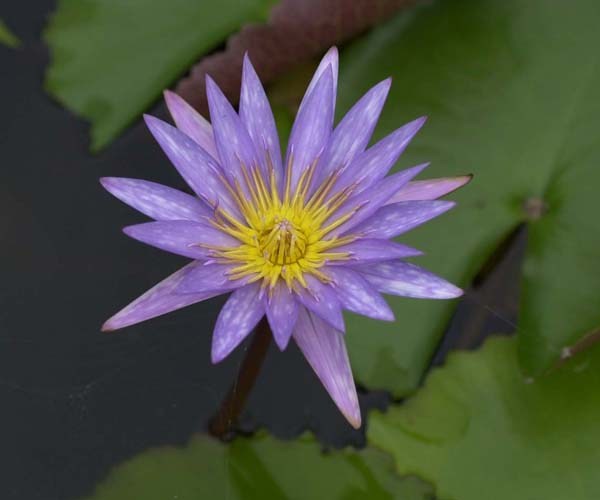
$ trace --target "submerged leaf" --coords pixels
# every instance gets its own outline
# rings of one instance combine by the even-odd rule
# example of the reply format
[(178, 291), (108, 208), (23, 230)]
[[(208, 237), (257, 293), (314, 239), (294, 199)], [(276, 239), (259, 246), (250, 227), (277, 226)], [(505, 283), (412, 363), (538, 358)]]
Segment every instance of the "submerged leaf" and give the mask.
[(353, 500), (371, 499), (425, 500), (430, 498), (431, 487), (413, 477), (400, 477), (394, 471), (390, 458), (377, 450), (367, 449), (359, 452), (348, 450), (323, 453), (316, 442), (307, 437), (291, 442), (282, 442), (263, 435), (247, 439), (238, 439), (227, 446), (206, 436), (195, 436), (185, 448), (160, 448), (147, 451), (116, 467), (88, 500), (128, 500), (132, 499), (161, 500), (174, 498), (180, 500), (194, 500), (208, 498), (221, 498), (245, 500), (298, 500), (302, 499)]
[(121, 2), (106, 0), (60, 0), (44, 36), (50, 48), (51, 60), (45, 82), (47, 90), (69, 109), (91, 121), (92, 149), (97, 151), (109, 142), (126, 126), (143, 112), (197, 57), (213, 48), (244, 24), (265, 19), (273, 0), (221, 0), (217, 2), (200, 2), (189, 0), (174, 0), (166, 2), (147, 0), (132, 0)]
[(435, 485), (438, 497), (465, 500), (519, 500), (550, 499), (589, 500), (600, 498), (600, 483), (596, 477), (600, 458), (600, 399), (597, 392), (600, 379), (600, 345), (573, 359), (551, 375), (534, 381), (523, 377), (517, 364), (517, 347), (515, 338), (494, 338), (489, 340), (479, 352), (451, 354), (446, 366), (432, 372), (421, 391), (403, 405), (393, 408), (386, 414), (371, 415), (368, 436), (370, 443), (393, 454), (399, 474), (418, 474)]
[[(400, 123), (428, 114), (429, 121), (402, 158), (401, 167), (431, 160), (428, 177), (445, 177), (460, 172), (476, 174), (470, 186), (452, 195), (459, 207), (439, 221), (418, 229), (399, 241), (428, 251), (417, 262), (455, 283), (467, 285), (497, 246), (521, 223), (529, 225), (518, 328), (519, 357), (523, 367), (532, 375), (543, 372), (584, 335), (600, 327), (600, 232), (598, 228), (596, 200), (600, 177), (600, 144), (597, 139), (600, 124), (600, 67), (598, 60), (600, 4), (593, 0), (578, 0), (568, 3), (554, 2), (551, 9), (544, 0), (467, 0), (460, 3), (442, 0), (401, 15), (344, 51), (340, 67), (340, 109), (345, 110), (371, 85), (391, 75), (395, 78), (377, 133), (380, 138)], [(358, 317), (348, 322), (349, 350), (357, 378), (369, 387), (386, 388), (401, 396), (414, 391), (456, 304), (394, 298), (389, 302), (402, 325), (376, 323)]]
[(21, 43), (19, 39), (13, 34), (1, 18), (0, 21), (0, 43), (12, 48), (18, 47)]

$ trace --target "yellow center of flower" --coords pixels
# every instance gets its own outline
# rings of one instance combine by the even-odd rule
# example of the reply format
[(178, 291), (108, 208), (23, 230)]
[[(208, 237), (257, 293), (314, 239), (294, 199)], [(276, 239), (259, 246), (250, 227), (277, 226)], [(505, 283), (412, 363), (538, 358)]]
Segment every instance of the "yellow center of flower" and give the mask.
[(353, 185), (331, 194), (339, 174), (333, 173), (309, 195), (317, 161), (304, 171), (293, 191), (291, 184), (291, 158), (286, 169), (283, 195), (279, 193), (273, 167), (270, 161), (268, 179), (264, 179), (257, 167), (249, 169), (242, 165), (243, 179), (230, 181), (222, 177), (222, 181), (235, 201), (244, 220), (239, 219), (221, 207), (216, 208), (214, 225), (239, 241), (239, 245), (231, 247), (210, 247), (216, 260), (221, 263), (233, 264), (229, 279), (246, 279), (248, 283), (263, 280), (263, 286), (271, 288), (282, 278), (290, 289), (300, 285), (306, 287), (305, 275), (312, 275), (325, 282), (329, 279), (318, 269), (328, 262), (349, 259), (349, 253), (336, 251), (337, 247), (355, 240), (353, 236), (331, 237), (329, 233), (351, 218), (357, 209), (349, 211), (329, 220), (336, 211), (355, 189)]
[(265, 259), (276, 265), (292, 264), (303, 258), (306, 252), (308, 240), (306, 236), (301, 228), (296, 227), (294, 223), (285, 218), (282, 219), (276, 218), (272, 225), (264, 229), (258, 239), (258, 246)]

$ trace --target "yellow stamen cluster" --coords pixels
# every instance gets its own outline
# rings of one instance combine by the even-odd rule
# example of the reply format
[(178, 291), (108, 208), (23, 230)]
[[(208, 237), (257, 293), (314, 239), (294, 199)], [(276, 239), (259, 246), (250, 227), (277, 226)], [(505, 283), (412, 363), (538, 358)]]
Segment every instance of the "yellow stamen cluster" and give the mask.
[(291, 290), (299, 284), (306, 288), (305, 275), (310, 274), (325, 282), (329, 279), (319, 270), (327, 261), (344, 260), (351, 256), (345, 252), (336, 252), (335, 248), (353, 241), (354, 237), (328, 237), (329, 233), (352, 217), (355, 211), (349, 211), (326, 225), (324, 224), (349, 196), (356, 186), (350, 186), (332, 195), (332, 190), (338, 178), (337, 172), (331, 175), (309, 195), (316, 167), (316, 161), (303, 172), (294, 190), (291, 184), (292, 158), (286, 167), (284, 188), (281, 197), (278, 190), (273, 165), (269, 162), (268, 180), (264, 179), (257, 167), (249, 168), (242, 164), (243, 186), (237, 178), (232, 183), (223, 177), (221, 179), (235, 201), (244, 220), (240, 220), (220, 207), (216, 208), (212, 223), (221, 230), (239, 240), (240, 245), (233, 247), (210, 247), (217, 262), (235, 264), (230, 273), (230, 279), (246, 279), (248, 283), (263, 280), (263, 287), (272, 289), (281, 277)]

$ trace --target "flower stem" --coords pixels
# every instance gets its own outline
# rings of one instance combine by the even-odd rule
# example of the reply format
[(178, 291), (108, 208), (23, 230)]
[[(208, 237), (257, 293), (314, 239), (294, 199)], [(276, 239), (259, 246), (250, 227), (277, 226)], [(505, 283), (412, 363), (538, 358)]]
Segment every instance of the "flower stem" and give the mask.
[(254, 386), (270, 345), (272, 335), (267, 321), (264, 317), (257, 326), (254, 333), (253, 338), (232, 387), (209, 423), (209, 432), (214, 436), (224, 440), (230, 440), (235, 435), (235, 427), (244, 408), (246, 401)]

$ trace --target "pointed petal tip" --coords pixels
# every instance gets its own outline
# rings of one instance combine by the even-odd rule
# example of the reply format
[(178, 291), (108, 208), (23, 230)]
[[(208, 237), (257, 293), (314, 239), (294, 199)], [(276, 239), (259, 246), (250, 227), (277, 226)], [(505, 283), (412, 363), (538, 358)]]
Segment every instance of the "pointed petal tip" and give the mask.
[[(244, 85), (252, 87), (258, 82), (259, 86), (262, 85), (260, 77), (250, 58), (248, 50), (246, 50), (244, 54), (242, 68), (242, 87), (244, 87)], [(244, 89), (242, 88), (241, 91), (243, 94)]]
[(451, 177), (446, 179), (448, 182), (446, 191), (441, 196), (445, 196), (454, 192), (470, 183), (474, 179), (474, 174), (466, 174), (461, 176)]
[(278, 348), (281, 352), (285, 351), (289, 344), (290, 338), (291, 340), (291, 335), (285, 339), (279, 338), (274, 335), (273, 334), (273, 338)]
[(414, 129), (413, 136), (417, 134), (427, 121), (429, 116), (425, 115), (424, 115), (408, 123), (407, 125), (414, 127)]
[(156, 130), (160, 128), (164, 122), (158, 118), (154, 116), (145, 113), (144, 115), (143, 113), (143, 119), (146, 125), (153, 134), (155, 130)]
[(443, 194), (446, 195), (452, 193), (470, 183), (474, 179), (474, 174), (470, 173), (471, 174), (466, 174), (453, 177), (443, 178), (439, 180), (444, 180), (448, 182), (448, 190)]
[(231, 344), (225, 346), (217, 341), (214, 331), (213, 333), (210, 357), (211, 355), (211, 363), (214, 365), (218, 364), (227, 358), (235, 349), (240, 344), (236, 343), (235, 345)]
[(163, 98), (172, 116), (173, 115), (172, 108), (180, 104), (187, 103), (183, 98), (176, 93), (166, 88), (163, 92)]
[(273, 289), (271, 294), (266, 294), (262, 297), (265, 304), (266, 317), (272, 333), (273, 338), (280, 351), (284, 351), (286, 349), (298, 319), (298, 304), (291, 290), (285, 285), (279, 283)]
[(354, 398), (353, 400), (342, 403), (341, 401), (333, 401), (346, 420), (353, 428), (357, 430), (361, 427), (362, 423), (362, 419), (360, 406), (357, 398)]
[(119, 314), (121, 313), (116, 313), (104, 322), (99, 330), (103, 333), (112, 333), (123, 328), (128, 325), (119, 324)]
[(217, 85), (214, 79), (208, 74), (206, 74), (205, 77), (205, 83), (207, 91), (208, 93), (209, 89), (209, 88), (213, 89), (218, 86)]
[(211, 100), (212, 101), (217, 98), (220, 90), (214, 79), (207, 73), (205, 76), (205, 88), (209, 106), (209, 113), (210, 111)]
[(107, 176), (99, 178), (99, 182), (101, 186), (112, 194), (115, 189), (118, 190), (122, 184), (134, 180), (130, 178), (120, 177)]
[(332, 74), (332, 79), (334, 76), (334, 74), (337, 75), (339, 63), (339, 55), (338, 50), (336, 46), (332, 46), (325, 54), (321, 60), (317, 73), (319, 72), (319, 67), (325, 71), (329, 68)]
[[(425, 162), (418, 165), (402, 170), (387, 177), (385, 180), (388, 180), (394, 176), (398, 176), (398, 178), (405, 175), (409, 175), (411, 180), (418, 176), (420, 174), (426, 169), (430, 166), (431, 162)], [(411, 181), (406, 181), (409, 182)]]
[(472, 181), (474, 177), (474, 174), (470, 173), (471, 174), (466, 174), (462, 176), (458, 176), (457, 178), (457, 182), (463, 182), (459, 185), (458, 185), (456, 189), (457, 189), (466, 185)]
[(223, 108), (223, 106), (227, 107), (232, 105), (229, 100), (217, 83), (211, 76), (207, 74), (205, 79), (206, 83), (206, 94), (208, 102), (209, 113), (211, 114), (211, 121), (212, 119), (212, 115)]
[(432, 218), (435, 218), (448, 212), (457, 206), (457, 202), (456, 201), (448, 200), (437, 200), (439, 210), (435, 216)]
[(343, 412), (344, 417), (345, 417), (348, 422), (353, 428), (357, 430), (361, 428), (362, 422), (360, 411), (358, 408), (358, 411), (353, 413), (347, 412), (348, 411)]
[(395, 322), (396, 318), (395, 319), (395, 315), (391, 309), (389, 309), (389, 310), (384, 316), (382, 313), (382, 317), (381, 315), (380, 320), (387, 322)]
[(414, 138), (414, 137), (420, 130), (424, 125), (428, 119), (428, 115), (424, 115), (411, 121), (402, 126), (400, 129), (397, 129), (397, 132), (403, 131), (404, 134), (408, 129), (410, 132), (410, 139)]
[(390, 88), (392, 84), (392, 77), (387, 77), (387, 78), (381, 81), (378, 85), (379, 85), (384, 88), (386, 92), (389, 91)]
[(418, 173), (420, 173), (431, 165), (431, 162), (425, 162), (411, 168), (414, 170), (417, 170)]
[(324, 57), (328, 57), (327, 56), (336, 58), (336, 60), (339, 56), (339, 52), (338, 49), (336, 45), (334, 45), (329, 48)]
[(110, 323), (110, 319), (109, 319), (102, 325), (100, 331), (103, 333), (110, 333), (116, 330), (116, 328), (113, 328)]
[(218, 363), (226, 357), (233, 351), (250, 335), (264, 315), (263, 300), (259, 299), (260, 284), (255, 282), (237, 288), (229, 297), (220, 312), (213, 331), (211, 349), (211, 359), (213, 363)]
[(446, 193), (444, 194), (449, 194), (454, 192), (470, 183), (473, 179), (474, 178), (474, 174), (470, 173), (470, 174), (461, 175), (454, 178), (454, 185), (452, 185), (450, 190)]
[(437, 299), (446, 300), (459, 298), (465, 294), (464, 290), (460, 288), (446, 280), (442, 279), (441, 285), (438, 289), (438, 296), (430, 298)]
[(138, 241), (142, 241), (139, 238), (139, 229), (144, 227), (149, 224), (153, 224), (157, 221), (152, 221), (150, 222), (144, 222), (137, 224), (133, 224), (122, 228), (122, 232), (129, 237)]
[(223, 344), (217, 341), (218, 339), (216, 333), (216, 325), (215, 329), (212, 334), (212, 339), (210, 357), (212, 365), (215, 365), (221, 362), (231, 353), (233, 349), (223, 348)]
[(211, 351), (211, 363), (213, 364), (217, 364), (224, 360), (227, 357), (228, 353), (221, 352), (216, 349), (215, 348), (213, 344), (213, 347)]

